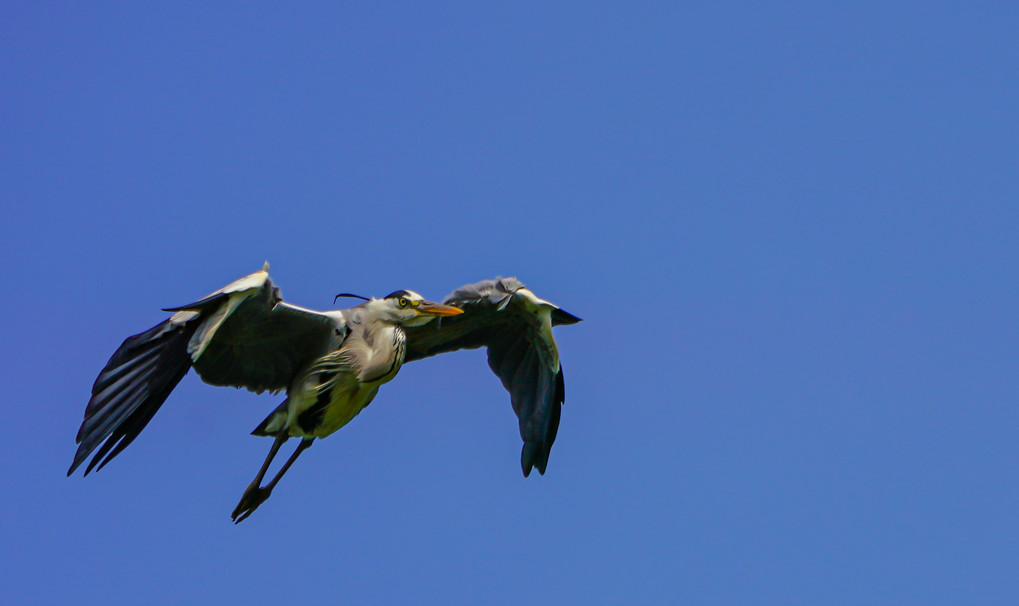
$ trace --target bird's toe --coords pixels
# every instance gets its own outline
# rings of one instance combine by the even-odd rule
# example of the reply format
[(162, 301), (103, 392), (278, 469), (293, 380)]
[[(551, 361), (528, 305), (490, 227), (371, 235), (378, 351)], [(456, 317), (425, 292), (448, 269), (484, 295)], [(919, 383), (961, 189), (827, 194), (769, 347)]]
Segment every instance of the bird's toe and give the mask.
[(245, 519), (267, 499), (271, 493), (271, 489), (254, 486), (249, 486), (245, 491), (231, 515), (232, 519), (235, 524), (239, 523)]

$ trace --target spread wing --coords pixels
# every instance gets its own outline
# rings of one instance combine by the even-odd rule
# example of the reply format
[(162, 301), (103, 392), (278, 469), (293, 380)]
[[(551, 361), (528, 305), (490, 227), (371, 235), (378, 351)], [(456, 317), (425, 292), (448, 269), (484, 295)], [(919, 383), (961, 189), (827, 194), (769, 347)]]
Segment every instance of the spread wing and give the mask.
[(86, 468), (86, 474), (97, 466), (101, 468), (135, 439), (190, 368), (194, 367), (201, 378), (209, 384), (241, 387), (257, 392), (286, 389), (299, 370), (312, 359), (339, 345), (347, 333), (342, 312), (317, 312), (285, 303), (269, 277), (267, 263), (264, 269), (239, 279), (192, 304), (164, 310), (174, 312), (171, 317), (149, 330), (129, 338), (118, 348), (96, 380), (76, 440), (79, 445), (68, 476), (99, 446), (98, 451)]
[(563, 373), (557, 346), (552, 333), (552, 326), (580, 322), (579, 318), (536, 296), (515, 278), (499, 278), (463, 286), (446, 297), (442, 303), (463, 308), (464, 314), (438, 319), (421, 327), (407, 328), (407, 362), (454, 350), (487, 347), (489, 365), (510, 395), (513, 408), (519, 420), (520, 433), (524, 443), (521, 455), (521, 466), (526, 477), (534, 467), (544, 475), (550, 450), (557, 434), (561, 409), (565, 396)]

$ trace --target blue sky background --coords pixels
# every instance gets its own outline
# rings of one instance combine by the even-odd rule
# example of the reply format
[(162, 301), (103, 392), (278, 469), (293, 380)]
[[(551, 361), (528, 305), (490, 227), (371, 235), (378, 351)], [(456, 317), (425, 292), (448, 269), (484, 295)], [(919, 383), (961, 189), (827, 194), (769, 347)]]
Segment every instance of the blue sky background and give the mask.
[[(1002, 604), (1019, 600), (1019, 355), (1017, 350), (1019, 177), (1019, 11), (1014, 3), (463, 3), (166, 5), (9, 2), (0, 7), (0, 240), (4, 256), (4, 437), (0, 522), (3, 592), (9, 603), (421, 603)], [(266, 258), (288, 301), (325, 309), (341, 290), (380, 295), (403, 287), (437, 298), (465, 282), (511, 274), (586, 321), (558, 331), (569, 396), (546, 476), (521, 477), (518, 436), (508, 397), (478, 351), (408, 365), (355, 422), (306, 453), (259, 512), (235, 528), (228, 516), (270, 445), (247, 434), (281, 398), (207, 386), (189, 374), (140, 438), (104, 471), (87, 478), (64, 478), (92, 380), (122, 339), (162, 320), (161, 307), (185, 303), (259, 267)]]

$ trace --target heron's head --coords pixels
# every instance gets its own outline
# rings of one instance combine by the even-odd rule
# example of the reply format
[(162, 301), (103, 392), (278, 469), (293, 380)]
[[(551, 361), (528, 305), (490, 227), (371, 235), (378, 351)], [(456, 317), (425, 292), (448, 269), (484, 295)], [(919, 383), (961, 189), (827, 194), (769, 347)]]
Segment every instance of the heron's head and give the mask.
[(461, 308), (429, 301), (416, 292), (405, 290), (398, 290), (379, 300), (381, 304), (380, 315), (381, 319), (405, 326), (420, 326), (427, 323), (436, 317), (457, 315), (464, 312)]

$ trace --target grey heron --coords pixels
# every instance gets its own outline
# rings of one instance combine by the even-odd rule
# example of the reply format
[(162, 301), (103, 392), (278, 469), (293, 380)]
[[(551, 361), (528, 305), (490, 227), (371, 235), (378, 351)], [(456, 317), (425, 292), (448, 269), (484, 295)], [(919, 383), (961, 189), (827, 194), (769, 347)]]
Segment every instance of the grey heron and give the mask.
[[(244, 388), (257, 393), (285, 391), (287, 396), (251, 434), (275, 438), (268, 454), (231, 516), (239, 524), (267, 499), (282, 476), (314, 440), (336, 432), (370, 404), (381, 386), (394, 378), (404, 363), (460, 349), (487, 347), (489, 365), (509, 393), (523, 442), (521, 465), (525, 477), (535, 468), (543, 475), (558, 428), (565, 392), (562, 368), (552, 326), (577, 323), (580, 319), (536, 295), (515, 278), (498, 278), (465, 285), (437, 304), (410, 290), (398, 290), (380, 299), (361, 297), (365, 301), (349, 309), (318, 311), (286, 303), (269, 276), (267, 263), (262, 268), (190, 304), (163, 310), (173, 314), (153, 328), (124, 340), (96, 379), (76, 439), (78, 446), (68, 477), (98, 448), (84, 472), (101, 469), (136, 438), (191, 367), (206, 384)], [(300, 439), (299, 445), (271, 480), (261, 484), (280, 447), (291, 437)]]

